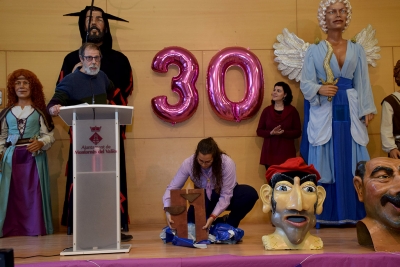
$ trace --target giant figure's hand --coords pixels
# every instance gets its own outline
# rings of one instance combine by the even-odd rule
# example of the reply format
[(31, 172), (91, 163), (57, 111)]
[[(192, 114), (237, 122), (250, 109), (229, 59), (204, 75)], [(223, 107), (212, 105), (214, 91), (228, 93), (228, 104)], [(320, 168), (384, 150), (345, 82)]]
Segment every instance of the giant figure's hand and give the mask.
[(396, 159), (400, 159), (400, 151), (396, 148), (394, 149), (392, 149), (389, 154), (389, 157), (392, 158)]
[(370, 114), (365, 115), (364, 122), (366, 127), (368, 127), (369, 122), (374, 118), (374, 114), (370, 113)]
[(80, 62), (76, 64), (73, 69), (71, 73), (73, 73), (78, 67), (82, 67), (83, 66), (82, 62)]
[(318, 93), (321, 95), (331, 97), (335, 96), (338, 90), (338, 87), (334, 85), (323, 85), (319, 88)]
[(35, 139), (31, 139), (29, 142), (31, 143), (25, 148), (30, 152), (32, 153), (36, 152), (41, 149), (44, 145), (45, 144), (41, 141), (39, 141)]

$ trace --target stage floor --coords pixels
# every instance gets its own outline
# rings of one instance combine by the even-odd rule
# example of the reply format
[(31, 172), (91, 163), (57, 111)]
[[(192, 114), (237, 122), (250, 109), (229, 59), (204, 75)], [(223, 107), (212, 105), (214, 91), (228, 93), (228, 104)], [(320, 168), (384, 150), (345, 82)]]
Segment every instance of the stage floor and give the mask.
[(313, 229), (311, 233), (321, 237), (324, 243), (324, 249), (315, 251), (308, 250), (298, 251), (265, 251), (263, 247), (261, 239), (262, 235), (272, 233), (275, 229), (269, 224), (244, 224), (240, 226), (245, 232), (244, 238), (242, 243), (234, 245), (219, 245), (217, 244), (209, 245), (207, 249), (199, 249), (180, 247), (170, 244), (164, 244), (159, 237), (163, 225), (130, 225), (130, 229), (129, 233), (133, 235), (133, 240), (123, 244), (131, 244), (132, 247), (129, 253), (107, 254), (68, 256), (59, 256), (59, 253), (66, 248), (72, 247), (72, 236), (69, 236), (64, 233), (59, 233), (47, 236), (31, 237), (12, 237), (0, 238), (0, 248), (14, 248), (15, 265), (21, 264), (47, 262), (74, 261), (99, 260), (110, 260), (144, 258), (184, 258), (223, 255), (250, 256), (298, 254), (304, 254), (304, 259), (310, 254), (333, 253), (345, 253), (354, 254), (375, 253), (372, 248), (361, 247), (357, 241), (356, 228), (331, 228)]

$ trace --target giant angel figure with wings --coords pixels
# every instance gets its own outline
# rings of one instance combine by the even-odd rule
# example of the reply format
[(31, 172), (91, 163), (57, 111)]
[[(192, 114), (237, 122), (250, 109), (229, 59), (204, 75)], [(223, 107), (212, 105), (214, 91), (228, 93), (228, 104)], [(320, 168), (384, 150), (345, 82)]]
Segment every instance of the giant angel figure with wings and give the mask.
[(369, 160), (369, 156), (366, 146), (369, 141), (367, 130), (368, 123), (377, 112), (374, 102), (368, 71), (368, 64), (376, 66), (375, 60), (380, 58), (379, 52), (380, 48), (376, 46), (375, 32), (370, 25), (351, 40), (345, 40), (341, 35), (349, 25), (352, 14), (352, 8), (349, 0), (322, 0), (319, 5), (317, 17), (321, 28), (327, 35), (326, 40), (311, 44), (305, 42), (286, 29), (277, 38), (279, 42), (274, 44), (275, 54), (275, 61), (279, 63), (278, 68), (285, 76), (300, 82), (300, 87), (304, 97), (304, 118), (303, 133), (300, 150), (301, 155), (308, 164), (313, 164), (322, 176), (319, 182), (325, 189), (327, 194), (323, 209), (323, 213), (317, 217), (317, 228), (321, 225), (338, 225), (354, 224), (359, 220), (365, 217), (365, 210), (363, 204), (359, 202), (353, 186), (353, 179), (355, 171), (356, 163), (362, 160)]

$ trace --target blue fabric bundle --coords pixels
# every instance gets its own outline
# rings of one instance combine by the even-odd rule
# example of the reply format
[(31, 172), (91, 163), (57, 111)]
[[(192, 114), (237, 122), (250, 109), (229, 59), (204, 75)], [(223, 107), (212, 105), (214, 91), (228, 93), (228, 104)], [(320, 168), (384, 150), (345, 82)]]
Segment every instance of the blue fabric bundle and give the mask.
[(214, 243), (234, 244), (238, 243), (242, 239), (244, 235), (244, 231), (240, 228), (236, 228), (228, 224), (224, 223), (219, 223), (215, 225), (212, 225), (210, 229), (209, 234), (215, 237)]
[[(244, 235), (244, 231), (242, 229), (233, 227), (228, 224), (221, 223), (211, 226), (209, 233), (209, 239), (196, 242), (192, 239), (184, 238), (176, 236), (176, 232), (168, 227), (164, 227), (160, 236), (164, 243), (172, 242), (173, 245), (186, 247), (197, 248), (207, 248), (207, 244), (208, 245), (212, 243), (223, 244), (235, 244), (241, 241)], [(195, 232), (191, 234), (195, 237)]]

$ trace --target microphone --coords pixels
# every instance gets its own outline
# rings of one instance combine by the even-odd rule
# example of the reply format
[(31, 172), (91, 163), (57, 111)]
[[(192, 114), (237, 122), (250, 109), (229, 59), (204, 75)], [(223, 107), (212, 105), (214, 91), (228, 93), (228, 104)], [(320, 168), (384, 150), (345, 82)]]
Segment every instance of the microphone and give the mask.
[[(95, 98), (92, 84), (92, 80), (97, 78), (97, 74), (93, 75), (90, 78), (90, 86), (92, 94), (92, 104), (95, 104)], [(96, 115), (95, 112), (95, 108), (91, 109), (93, 110), (93, 119), (95, 120)]]
[(90, 86), (92, 94), (92, 104), (95, 104), (95, 98), (93, 89), (92, 84), (92, 80), (97, 78), (97, 73), (96, 75), (92, 75), (90, 79)]

